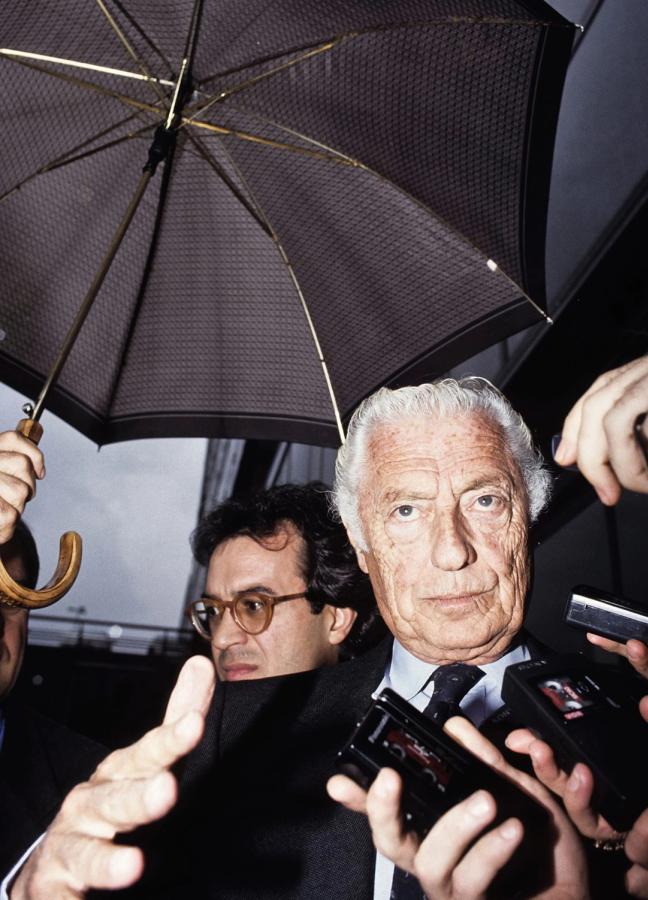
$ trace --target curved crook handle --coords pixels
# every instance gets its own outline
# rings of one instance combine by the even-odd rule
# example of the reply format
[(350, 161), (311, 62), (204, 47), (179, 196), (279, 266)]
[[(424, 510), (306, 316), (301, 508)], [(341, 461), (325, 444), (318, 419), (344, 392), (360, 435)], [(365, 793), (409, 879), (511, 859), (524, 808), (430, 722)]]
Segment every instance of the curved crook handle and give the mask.
[[(9, 574), (0, 559), (0, 605), (33, 609), (43, 608), (56, 602), (72, 587), (80, 569), (82, 552), (82, 540), (77, 532), (66, 532), (60, 537), (59, 560), (54, 574), (48, 583), (41, 589), (26, 588), (15, 581)], [(16, 430), (37, 445), (43, 433), (40, 423), (31, 419), (24, 419), (19, 422)]]

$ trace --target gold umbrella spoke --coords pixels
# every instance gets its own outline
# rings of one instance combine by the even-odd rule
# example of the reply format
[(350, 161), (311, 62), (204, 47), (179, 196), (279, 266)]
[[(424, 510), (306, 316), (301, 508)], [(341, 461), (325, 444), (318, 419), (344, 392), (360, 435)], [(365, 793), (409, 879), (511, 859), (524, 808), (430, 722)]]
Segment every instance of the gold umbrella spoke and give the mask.
[[(16, 61), (23, 59), (50, 63), (75, 68), (85, 69), (103, 74), (113, 75), (133, 80), (144, 81), (150, 80), (143, 74), (78, 60), (7, 48), (0, 48), (0, 54), (6, 58)], [(163, 85), (174, 87), (175, 81), (160, 79), (152, 79)], [(50, 74), (55, 74), (48, 70), (43, 70)]]
[(204, 160), (215, 172), (220, 179), (228, 188), (241, 204), (269, 236), (274, 239), (274, 234), (267, 221), (260, 210), (249, 200), (243, 194), (220, 164), (198, 138), (198, 137), (187, 130), (186, 135), (197, 152), (198, 156)]
[(84, 152), (79, 152), (84, 147), (94, 142), (132, 119), (136, 118), (136, 114), (127, 118), (105, 130), (94, 135), (89, 139), (69, 150), (62, 156), (47, 163), (15, 185), (8, 191), (0, 197), (0, 202), (4, 201), (37, 177), (111, 148), (132, 139), (138, 139), (155, 126), (151, 124), (146, 125), (137, 131), (128, 133)]
[[(18, 56), (12, 51), (0, 49), (0, 55), (23, 67), (28, 68), (88, 91), (103, 95), (141, 112), (147, 112), (159, 118), (162, 111), (158, 106), (130, 97), (105, 86), (73, 76), (63, 72), (57, 72)], [(92, 67), (95, 71), (97, 67)]]
[(326, 361), (310, 310), (298, 278), (282, 242), (250, 185), (223, 142), (221, 142), (222, 150), (228, 157), (239, 178), (245, 187), (254, 205), (262, 218), (282, 260), (287, 269), (294, 286), (312, 338), (317, 356), (322, 370), (332, 407), (341, 443), (345, 443), (345, 434), (337, 400)]
[[(461, 232), (424, 202), (396, 183), (387, 176), (367, 165), (360, 160), (349, 156), (303, 133), (270, 119), (248, 110), (237, 110), (263, 124), (268, 125), (318, 147), (326, 159), (331, 159), (358, 168), (379, 179), (413, 203), (442, 225), (453, 236), (461, 243), (468, 247), (476, 254), (482, 257), (490, 271), (494, 273), (499, 272), (544, 319), (549, 324), (553, 324), (553, 320), (543, 311), (518, 283)], [(327, 155), (334, 153), (334, 157)], [(278, 141), (277, 146), (282, 146)]]
[(331, 153), (313, 150), (296, 145), (278, 141), (248, 132), (197, 120), (187, 120), (182, 116), (181, 126), (188, 125), (208, 131), (221, 136), (232, 136), (244, 141), (253, 143), (298, 154), (303, 156), (333, 163), (356, 167), (362, 164), (354, 160), (331, 151)]
[(146, 82), (150, 84), (156, 95), (166, 109), (168, 109), (168, 99), (160, 87), (159, 79), (153, 76), (144, 60), (140, 58), (124, 33), (105, 5), (104, 0), (95, 0), (98, 6), (125, 49), (144, 77)]
[[(193, 122), (197, 116), (203, 114), (214, 105), (273, 76), (292, 68), (305, 61), (335, 48), (344, 40), (352, 35), (348, 35), (325, 43), (304, 53), (298, 57), (291, 59), (255, 76), (250, 77), (241, 83), (220, 91), (212, 97), (199, 104), (195, 113), (189, 117), (189, 122)], [(204, 87), (205, 82), (216, 76), (210, 76), (210, 78), (201, 81), (199, 86)]]

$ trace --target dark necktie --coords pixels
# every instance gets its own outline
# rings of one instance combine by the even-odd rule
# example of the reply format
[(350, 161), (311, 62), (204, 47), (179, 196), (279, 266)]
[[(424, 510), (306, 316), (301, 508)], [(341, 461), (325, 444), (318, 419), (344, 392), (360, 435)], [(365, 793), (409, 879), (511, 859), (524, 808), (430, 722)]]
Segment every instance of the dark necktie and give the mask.
[[(434, 684), (432, 697), (422, 712), (429, 718), (441, 726), (450, 717), (461, 713), (460, 703), (468, 691), (486, 674), (476, 666), (460, 663), (454, 663), (439, 666), (422, 687), (423, 691), (432, 680)], [(423, 900), (424, 896), (417, 878), (395, 866), (390, 896), (390, 900)]]
[(468, 692), (485, 674), (479, 667), (462, 663), (453, 663), (438, 667), (425, 684), (423, 691), (432, 680), (434, 684), (433, 694), (427, 706), (423, 711), (426, 716), (439, 725), (443, 725), (447, 719), (454, 715), (461, 714), (460, 703)]

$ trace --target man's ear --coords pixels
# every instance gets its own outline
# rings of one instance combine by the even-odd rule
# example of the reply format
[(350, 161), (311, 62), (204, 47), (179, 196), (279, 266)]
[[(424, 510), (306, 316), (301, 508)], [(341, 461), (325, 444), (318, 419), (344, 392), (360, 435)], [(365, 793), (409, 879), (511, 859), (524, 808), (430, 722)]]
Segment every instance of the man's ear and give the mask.
[(359, 568), (366, 574), (368, 574), (368, 569), (365, 556), (366, 551), (361, 548), (360, 543), (347, 531), (347, 535), (355, 553)]
[(357, 612), (349, 607), (337, 607), (330, 605), (328, 607), (332, 614), (332, 623), (328, 633), (328, 638), (331, 645), (339, 645), (345, 640), (349, 633), (357, 616)]

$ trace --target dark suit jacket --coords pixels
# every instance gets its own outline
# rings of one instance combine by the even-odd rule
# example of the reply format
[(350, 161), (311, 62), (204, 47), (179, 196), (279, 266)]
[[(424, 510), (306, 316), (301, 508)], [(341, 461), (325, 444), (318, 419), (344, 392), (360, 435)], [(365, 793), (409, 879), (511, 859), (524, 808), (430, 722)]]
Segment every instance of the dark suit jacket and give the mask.
[(141, 829), (147, 845), (147, 876), (129, 896), (165, 898), (223, 898), (241, 900), (371, 900), (373, 892), (374, 849), (365, 817), (349, 812), (329, 799), (324, 788), (328, 777), (335, 772), (335, 758), (370, 701), (370, 693), (381, 681), (391, 645), (388, 640), (356, 660), (298, 675), (218, 685), (202, 743), (188, 759), (181, 781), (180, 805), (158, 828)]
[(12, 867), (21, 855), (48, 826), (68, 791), (76, 784), (89, 776), (107, 751), (103, 747), (30, 709), (10, 702), (5, 705), (5, 736), (0, 756), (0, 872), (3, 877)]

